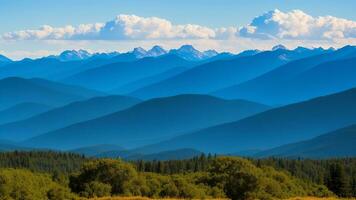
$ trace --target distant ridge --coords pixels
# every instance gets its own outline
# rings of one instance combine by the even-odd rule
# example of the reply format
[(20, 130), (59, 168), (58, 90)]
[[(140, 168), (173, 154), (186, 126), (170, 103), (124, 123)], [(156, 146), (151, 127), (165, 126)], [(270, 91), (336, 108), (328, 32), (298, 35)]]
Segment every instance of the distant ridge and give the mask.
[(188, 149), (180, 149), (168, 151), (164, 151), (152, 154), (138, 154), (128, 155), (127, 157), (123, 157), (123, 159), (128, 160), (156, 160), (160, 161), (171, 160), (178, 160), (189, 159), (198, 156), (202, 155), (202, 152), (192, 149), (186, 148)]
[(1, 67), (10, 63), (13, 62), (13, 61), (5, 56), (0, 54), (0, 67)]
[(76, 86), (73, 86), (41, 79), (26, 79), (15, 77), (9, 77), (11, 78), (0, 79), (0, 110), (2, 110), (20, 103), (30, 102), (44, 104), (50, 106), (58, 106), (66, 104), (75, 101), (81, 100), (95, 96), (104, 95), (102, 93), (87, 89)]
[(245, 151), (253, 149), (267, 149), (279, 146), (287, 143), (291, 143), (312, 138), (324, 133), (356, 123), (356, 107), (354, 106), (356, 101), (356, 89), (349, 90), (334, 94), (320, 97), (306, 101), (277, 108), (271, 109), (261, 113), (233, 122), (223, 124), (192, 132), (188, 134), (182, 135), (169, 140), (137, 149), (140, 152), (150, 153), (182, 148), (192, 148), (203, 152), (222, 153), (231, 153)]
[(22, 120), (33, 116), (47, 111), (53, 108), (52, 106), (48, 106), (43, 104), (38, 103), (26, 102), (25, 103), (21, 103), (0, 111), (0, 125), (3, 124), (16, 121)]
[[(318, 50), (312, 50), (305, 52), (298, 52), (291, 50), (278, 49), (274, 51), (267, 51), (258, 53), (254, 52), (248, 57), (249, 53), (245, 56), (234, 56), (224, 59), (217, 60), (201, 64), (174, 76), (153, 84), (148, 85), (130, 93), (130, 95), (145, 99), (183, 94), (207, 94), (222, 88), (248, 81), (277, 68), (282, 65), (294, 60), (299, 59), (313, 55), (323, 53)], [(249, 98), (240, 98), (244, 100)]]
[(169, 51), (169, 54), (173, 54), (178, 56), (184, 59), (191, 61), (197, 61), (207, 59), (217, 55), (218, 54), (217, 52), (213, 50), (209, 50), (204, 52), (201, 52), (196, 49), (191, 45), (184, 45), (177, 49), (173, 49)]
[(117, 151), (124, 151), (125, 149), (119, 146), (110, 144), (101, 144), (97, 145), (85, 147), (80, 148), (76, 149), (69, 150), (69, 152), (71, 152), (75, 153), (80, 154), (91, 157), (99, 155), (106, 152)]
[(65, 61), (71, 61), (84, 60), (89, 58), (93, 55), (85, 50), (77, 50), (79, 51), (73, 50), (65, 50), (67, 51), (63, 51), (60, 55), (56, 56), (48, 56), (51, 58), (55, 58), (61, 61), (67, 62)]
[(312, 139), (295, 143), (285, 145), (275, 148), (257, 153), (253, 156), (260, 157), (266, 157), (270, 156), (281, 157), (294, 157), (313, 158), (317, 159), (326, 158), (353, 157), (356, 156), (356, 146), (355, 148), (356, 140), (356, 124), (348, 127), (339, 129), (326, 134), (321, 135)]
[(106, 96), (102, 97), (95, 97), (87, 100), (79, 101), (60, 107), (48, 111), (20, 121), (0, 125), (0, 138), (5, 138), (16, 141), (25, 139), (57, 129), (73, 124), (103, 116), (115, 112), (128, 108), (140, 102), (138, 99), (124, 96)]
[(101, 66), (84, 71), (80, 72), (61, 81), (69, 84), (78, 85), (85, 87), (103, 91), (110, 91), (128, 84), (135, 81), (165, 72), (166, 71), (178, 67), (189, 67), (194, 64), (177, 56), (173, 55), (165, 55), (157, 57), (147, 57), (131, 62), (123, 62), (113, 63), (106, 65)]
[[(315, 51), (324, 52), (320, 54), (289, 62), (277, 68), (248, 81), (220, 89), (211, 94), (224, 98), (232, 99), (239, 98), (248, 99), (273, 105), (278, 104), (286, 104), (305, 100), (319, 96), (337, 92), (351, 88), (356, 86), (356, 82), (353, 78), (356, 74), (356, 70), (354, 66), (356, 55), (356, 46), (346, 46), (335, 51), (316, 49)], [(296, 51), (304, 52), (308, 50), (297, 48)]]
[[(60, 149), (70, 149), (99, 144), (113, 143), (126, 148), (130, 148), (148, 144), (166, 139), (185, 132), (200, 129), (209, 126), (240, 119), (268, 109), (270, 107), (256, 103), (242, 100), (233, 100), (229, 101), (205, 95), (180, 95), (171, 97), (154, 99), (143, 102), (125, 110), (113, 113), (102, 117), (76, 124), (35, 137), (25, 141), (25, 145), (36, 147), (48, 147)], [(4, 133), (9, 132), (4, 129)]]

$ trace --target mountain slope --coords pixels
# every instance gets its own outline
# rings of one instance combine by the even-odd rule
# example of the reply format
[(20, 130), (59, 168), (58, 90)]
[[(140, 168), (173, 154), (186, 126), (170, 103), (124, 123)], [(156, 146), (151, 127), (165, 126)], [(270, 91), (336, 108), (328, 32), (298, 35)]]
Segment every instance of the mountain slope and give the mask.
[[(49, 111), (32, 117), (24, 120), (6, 124), (0, 125), (0, 138), (5, 139), (17, 141), (21, 140), (41, 134), (50, 131), (64, 127), (69, 125), (103, 116), (107, 114), (115, 112), (120, 110), (125, 109), (139, 102), (139, 100), (134, 98), (122, 96), (108, 96), (104, 97), (98, 97), (83, 101), (75, 102)], [(84, 137), (82, 140), (86, 139)]]
[(284, 145), (283, 146), (268, 150), (256, 154), (257, 157), (275, 156), (282, 157), (294, 157), (317, 158), (346, 157), (351, 157), (356, 156), (356, 146), (355, 148), (356, 140), (356, 124), (348, 127), (344, 128), (325, 134), (319, 136), (312, 139), (295, 143)]
[[(20, 61), (16, 61), (9, 63), (7, 59), (6, 62), (7, 66), (2, 67), (0, 70), (0, 78), (12, 77), (13, 76), (25, 78), (41, 78), (53, 80), (59, 80), (64, 79), (78, 73), (94, 68), (109, 64), (121, 62), (130, 62), (135, 61), (139, 59), (134, 53), (130, 52), (121, 54), (117, 52), (105, 53), (99, 53), (91, 54), (83, 50), (76, 51), (74, 50), (67, 50), (56, 56), (52, 55), (52, 56), (45, 57), (38, 59), (24, 59)], [(0, 66), (2, 66), (2, 61), (0, 61)], [(154, 53), (159, 53), (157, 52), (151, 52)]]
[(34, 149), (26, 147), (20, 146), (11, 142), (2, 140), (0, 140), (0, 152), (17, 151), (27, 151), (34, 150)]
[(102, 66), (79, 73), (72, 76), (62, 81), (72, 84), (78, 85), (103, 91), (109, 91), (134, 81), (150, 76), (161, 73), (167, 70), (177, 67), (190, 66), (191, 63), (176, 56), (170, 55), (166, 55), (158, 57), (147, 57), (134, 62), (119, 63), (115, 63), (107, 65)]
[(356, 87), (356, 64), (356, 53), (355, 57), (350, 59), (333, 61), (325, 63), (318, 65), (311, 69), (299, 75), (288, 82), (288, 88), (287, 92), (285, 92), (283, 100), (289, 102), (293, 102), (318, 96), (334, 93), (355, 87)]
[(121, 147), (116, 145), (102, 144), (103, 145), (99, 145), (84, 147), (76, 149), (69, 150), (69, 152), (71, 152), (84, 155), (87, 156), (95, 156), (106, 152), (115, 151), (124, 151), (124, 148)]
[(159, 74), (143, 78), (133, 82), (131, 82), (118, 88), (111, 91), (110, 92), (110, 93), (119, 94), (126, 94), (138, 89), (157, 82), (161, 81), (174, 76), (183, 72), (187, 70), (189, 68), (185, 67), (177, 67), (170, 69)]
[(13, 62), (4, 66), (0, 68), (0, 78), (12, 77), (33, 78), (43, 78), (48, 79), (51, 77), (55, 77), (56, 74), (64, 73), (69, 70), (69, 71), (82, 65), (81, 61), (62, 62), (55, 58), (42, 58), (37, 60), (26, 59), (19, 61)]
[(196, 49), (191, 45), (184, 45), (177, 49), (173, 49), (169, 51), (169, 54), (174, 55), (176, 55), (186, 60), (193, 61), (199, 61), (210, 58), (217, 55), (218, 54), (217, 52), (213, 50), (209, 50), (204, 52), (201, 52)]
[(27, 79), (12, 77), (0, 80), (0, 110), (13, 106), (20, 103), (31, 102), (43, 104), (51, 106), (57, 106), (66, 104), (71, 102), (88, 98), (93, 96), (97, 96), (103, 94), (98, 92), (81, 88), (76, 86), (72, 86), (40, 79)]
[(356, 99), (356, 89), (352, 89), (347, 91), (314, 99), (269, 110), (241, 120), (212, 127), (180, 136), (164, 142), (142, 148), (141, 151), (148, 153), (181, 148), (193, 148), (204, 152), (227, 153), (243, 151), (255, 149), (265, 149), (274, 147), (289, 143), (312, 138), (323, 133), (352, 124), (356, 122), (356, 109), (355, 105)]
[[(310, 82), (307, 86), (301, 79), (297, 79), (301, 74), (306, 73), (315, 67), (320, 66), (319, 68), (320, 74), (327, 73), (327, 63), (333, 63), (330, 61), (339, 61), (356, 57), (356, 47), (350, 46), (345, 47), (333, 52), (326, 51), (326, 53), (290, 62), (275, 69), (252, 80), (216, 91), (212, 94), (225, 98), (244, 98), (271, 104), (283, 104), (303, 100), (327, 93), (321, 93), (316, 89), (314, 89), (315, 94), (303, 94), (303, 92), (315, 83), (319, 82), (319, 79), (325, 77), (319, 77), (317, 73), (314, 73), (314, 77), (312, 77), (314, 83)], [(294, 85), (299, 85), (304, 89), (302, 90), (296, 89)], [(343, 80), (341, 78), (337, 77), (341, 84)], [(335, 73), (339, 76), (344, 72), (340, 71), (340, 73)], [(337, 64), (344, 65), (345, 64), (341, 62)], [(322, 68), (325, 72), (320, 72)], [(331, 76), (329, 77), (333, 78), (334, 74)], [(348, 67), (344, 67), (345, 70)], [(347, 89), (345, 86), (343, 89)], [(334, 92), (338, 92), (335, 89)]]
[(63, 62), (70, 61), (83, 60), (87, 59), (92, 56), (90, 53), (84, 50), (77, 50), (79, 51), (73, 50), (67, 50), (63, 52), (56, 58), (59, 59), (61, 61), (65, 61)]
[[(123, 157), (123, 159), (128, 160), (158, 160), (162, 161), (167, 160), (178, 160), (189, 159), (194, 157), (199, 156), (203, 153), (194, 149), (176, 149), (178, 150), (166, 151), (160, 152), (152, 154), (146, 154), (140, 155), (142, 154), (136, 154), (130, 155), (126, 157)], [(99, 157), (102, 157), (104, 155), (99, 155)]]
[(0, 54), (0, 67), (1, 67), (8, 64), (12, 62), (12, 60), (8, 58), (3, 55)]
[(232, 85), (241, 83), (259, 76), (288, 62), (295, 59), (310, 55), (310, 53), (302, 53), (286, 50), (278, 50), (274, 51), (267, 51), (251, 56), (243, 56), (232, 59), (214, 61), (197, 66), (178, 75), (154, 84), (145, 87), (131, 93), (130, 95), (136, 96), (140, 98), (148, 98), (174, 95), (187, 93), (198, 94), (205, 94)]
[(47, 111), (53, 108), (53, 107), (42, 104), (36, 103), (27, 102), (25, 103), (21, 103), (7, 109), (0, 111), (0, 125), (6, 123), (22, 120), (33, 116)]
[(65, 149), (70, 149), (98, 144), (105, 144), (109, 143), (119, 145), (125, 148), (135, 147), (159, 141), (174, 136), (183, 132), (195, 130), (205, 127), (242, 118), (265, 110), (269, 108), (268, 106), (242, 100), (235, 100), (229, 101), (209, 96), (201, 95), (182, 95), (166, 98), (154, 99), (144, 102), (125, 110), (92, 120), (80, 123), (35, 137), (25, 142), (28, 146), (46, 147)]

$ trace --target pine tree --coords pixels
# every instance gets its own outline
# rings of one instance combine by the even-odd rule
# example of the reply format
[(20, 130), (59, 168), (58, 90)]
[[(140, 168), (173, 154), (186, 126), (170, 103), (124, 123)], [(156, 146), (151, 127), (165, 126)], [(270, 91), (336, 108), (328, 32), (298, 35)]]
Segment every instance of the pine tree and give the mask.
[(345, 174), (345, 171), (342, 165), (338, 163), (330, 166), (330, 173), (329, 178), (327, 182), (328, 188), (332, 191), (337, 195), (341, 197), (345, 197), (350, 196), (350, 187), (349, 182)]

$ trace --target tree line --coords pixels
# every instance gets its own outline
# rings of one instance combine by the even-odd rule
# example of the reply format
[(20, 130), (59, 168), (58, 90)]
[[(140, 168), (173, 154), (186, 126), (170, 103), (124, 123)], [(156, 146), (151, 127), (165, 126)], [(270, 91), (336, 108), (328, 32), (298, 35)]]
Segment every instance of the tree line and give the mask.
[[(321, 160), (314, 159), (290, 158), (264, 158), (262, 159), (248, 158), (252, 163), (259, 167), (265, 166), (269, 166), (279, 170), (283, 170), (298, 178), (304, 179), (319, 184), (327, 186), (329, 190), (342, 197), (356, 197), (356, 158), (321, 159)], [(214, 155), (209, 155), (201, 154), (203, 155), (191, 159), (181, 160), (157, 161), (158, 160), (148, 161), (139, 160), (137, 161), (132, 161), (139, 171), (171, 174), (189, 172), (193, 172), (206, 171), (209, 165), (218, 156)]]
[(86, 158), (80, 155), (70, 153), (31, 151), (33, 152), (16, 152), (0, 153), (0, 197), (6, 196), (10, 199), (74, 199), (88, 197), (113, 196), (121, 195), (128, 196), (144, 196), (156, 198), (170, 197), (175, 198), (223, 198), (240, 199), (259, 198), (263, 199), (284, 198), (298, 196), (328, 196), (337, 195), (343, 197), (355, 196), (355, 187), (356, 159), (352, 158), (321, 160), (272, 158), (264, 159), (246, 159), (235, 157), (224, 157), (213, 155), (204, 155), (184, 160), (152, 161), (124, 161), (117, 159), (106, 159)]

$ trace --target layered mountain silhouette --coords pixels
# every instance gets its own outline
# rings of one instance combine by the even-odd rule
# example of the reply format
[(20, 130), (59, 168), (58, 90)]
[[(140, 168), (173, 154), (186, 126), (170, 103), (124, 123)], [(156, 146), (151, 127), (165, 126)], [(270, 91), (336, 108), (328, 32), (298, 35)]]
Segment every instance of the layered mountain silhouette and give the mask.
[(33, 116), (47, 111), (53, 108), (53, 107), (46, 105), (37, 103), (27, 102), (25, 103), (21, 103), (1, 111), (0, 112), (0, 125), (6, 123), (22, 120)]
[[(23, 143), (33, 147), (48, 147), (62, 149), (70, 149), (98, 144), (113, 143), (126, 148), (136, 147), (155, 142), (189, 131), (196, 130), (206, 127), (243, 118), (268, 109), (270, 107), (256, 103), (242, 100), (225, 100), (203, 95), (181, 95), (165, 98), (153, 99), (139, 104), (128, 109), (85, 122), (79, 123), (29, 139)], [(4, 134), (9, 131), (3, 128)]]
[(1, 67), (8, 64), (12, 62), (12, 60), (3, 55), (0, 54), (0, 67)]
[(202, 52), (201, 52), (196, 49), (191, 45), (184, 45), (179, 48), (170, 50), (169, 53), (170, 54), (176, 55), (186, 60), (193, 61), (199, 61), (213, 57), (219, 54), (214, 50), (210, 50)]
[[(269, 72), (249, 81), (222, 89), (215, 92), (212, 94), (225, 98), (243, 98), (263, 102), (270, 104), (285, 104), (304, 100), (319, 96), (341, 91), (356, 86), (355, 82), (353, 78), (356, 74), (356, 69), (354, 66), (356, 55), (356, 47), (352, 46), (347, 46), (334, 52), (329, 52), (314, 56), (290, 62)], [(304, 51), (302, 47), (295, 50)]]
[(119, 87), (120, 88), (113, 89), (112, 91), (108, 91), (111, 93), (118, 94), (127, 94), (132, 92), (136, 90), (146, 86), (169, 78), (179, 74), (189, 69), (188, 67), (176, 67), (171, 69), (170, 69), (158, 74), (140, 79), (136, 81), (134, 81)]
[[(202, 152), (192, 149), (186, 148), (188, 149), (180, 149), (169, 151), (164, 151), (156, 153), (150, 154), (132, 154), (127, 156), (121, 157), (126, 160), (156, 160), (160, 161), (169, 160), (179, 160), (188, 159), (202, 155)], [(105, 154), (100, 154), (102, 155), (98, 155), (98, 157), (103, 157)], [(106, 156), (111, 155), (107, 153)], [(112, 151), (111, 153), (113, 155), (114, 155)]]
[(76, 59), (64, 61), (58, 58), (58, 56), (51, 56), (33, 60), (31, 59), (24, 59), (20, 61), (12, 62), (4, 66), (0, 70), (0, 78), (4, 78), (13, 76), (25, 78), (41, 78), (53, 80), (58, 80), (66, 78), (80, 72), (101, 66), (113, 63), (120, 62), (131, 62), (139, 59), (131, 53), (120, 54), (110, 53), (102, 53), (100, 54), (94, 54), (93, 56), (86, 59)]
[(53, 55), (37, 59), (29, 59), (27, 58), (20, 61), (12, 61), (4, 56), (0, 55), (0, 74), (0, 78), (12, 77), (13, 76), (25, 78), (43, 78), (53, 80), (61, 80), (80, 72), (105, 65), (121, 62), (132, 62), (145, 57), (156, 57), (167, 54), (167, 51), (158, 46), (155, 46), (148, 51), (141, 48), (137, 48), (132, 51), (125, 53), (112, 52), (108, 53), (96, 53), (92, 54), (84, 50), (67, 50), (58, 55)]
[(295, 51), (280, 49), (279, 50), (262, 52), (251, 56), (237, 56), (236, 58), (224, 60), (218, 60), (200, 65), (175, 76), (154, 84), (146, 86), (131, 93), (130, 95), (136, 96), (142, 98), (149, 98), (175, 95), (188, 93), (199, 94), (205, 94), (226, 87), (244, 82), (259, 76), (293, 60), (316, 54), (321, 53), (319, 50), (299, 51)]
[(280, 157), (293, 157), (316, 158), (326, 158), (347, 157), (351, 157), (356, 156), (356, 150), (355, 146), (356, 142), (356, 124), (348, 127), (339, 129), (326, 134), (321, 135), (312, 139), (295, 143), (284, 145), (280, 147), (261, 152), (260, 152), (254, 156), (261, 157), (271, 156)]
[(356, 97), (356, 88), (339, 93), (317, 98), (307, 101), (269, 110), (241, 120), (212, 127), (182, 135), (167, 141), (139, 149), (139, 151), (146, 152), (158, 152), (172, 149), (187, 148), (193, 148), (204, 152), (229, 153), (249, 150), (254, 149), (266, 149), (279, 146), (285, 144), (299, 141), (309, 139), (324, 133), (330, 131), (356, 123), (356, 109), (355, 105)]
[(17, 151), (26, 151), (33, 150), (33, 148), (31, 148), (20, 146), (12, 142), (4, 140), (0, 140), (0, 152)]
[(102, 93), (91, 90), (85, 89), (80, 87), (68, 85), (41, 79), (27, 79), (12, 77), (0, 80), (0, 110), (22, 103), (30, 102), (44, 104), (50, 106), (58, 106), (66, 104), (75, 101), (81, 100), (92, 97), (97, 96), (103, 95)]
[(124, 151), (125, 149), (119, 146), (115, 145), (105, 144), (100, 144), (102, 145), (97, 145), (85, 147), (80, 148), (76, 149), (69, 150), (69, 152), (71, 152), (84, 155), (86, 156), (93, 157), (102, 154), (106, 152), (120, 151)]
[(110, 113), (125, 109), (138, 103), (140, 100), (134, 98), (122, 96), (107, 96), (103, 97), (96, 97), (88, 100), (76, 102), (34, 116), (27, 119), (11, 123), (4, 124), (0, 126), (0, 138), (17, 141), (32, 137), (73, 124), (103, 116)]
[(43, 58), (34, 60), (30, 59), (24, 59), (20, 61), (12, 62), (0, 68), (0, 78), (14, 77), (31, 78), (46, 78), (53, 77), (58, 74), (64, 73), (73, 69), (80, 66), (82, 63), (77, 61), (69, 62), (61, 62), (60, 60), (53, 58)]
[(49, 149), (68, 150), (90, 156), (107, 157), (119, 157), (127, 159), (180, 159), (206, 152), (222, 154), (268, 156), (323, 158), (347, 156), (354, 156), (354, 134), (356, 119), (356, 86), (356, 46), (346, 46), (337, 50), (331, 49), (297, 47), (291, 50), (280, 44), (267, 51), (247, 50), (237, 54), (219, 53), (214, 50), (200, 51), (189, 45), (184, 45), (176, 49), (166, 50), (157, 45), (148, 50), (138, 47), (125, 53), (114, 52), (106, 53), (90, 53), (84, 50), (68, 50), (57, 55), (34, 59), (12, 60), (0, 55), (0, 150), (25, 150), (41, 148)]
[(78, 85), (99, 90), (106, 91), (112, 90), (138, 80), (151, 76), (156, 75), (163, 72), (176, 67), (188, 67), (193, 64), (177, 56), (171, 55), (165, 55), (158, 57), (149, 57), (141, 59), (135, 62), (127, 62), (115, 63), (94, 68), (74, 75), (62, 81), (72, 84)]
[(65, 50), (67, 51), (63, 51), (60, 55), (56, 56), (48, 56), (51, 58), (55, 58), (61, 61), (73, 61), (84, 60), (89, 58), (93, 55), (92, 54), (85, 50)]

